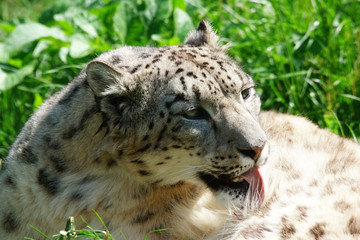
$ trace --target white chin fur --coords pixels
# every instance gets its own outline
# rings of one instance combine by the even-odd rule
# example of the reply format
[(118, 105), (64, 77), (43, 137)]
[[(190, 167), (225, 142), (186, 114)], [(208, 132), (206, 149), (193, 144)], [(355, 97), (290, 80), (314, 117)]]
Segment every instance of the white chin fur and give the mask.
[(226, 192), (225, 192), (220, 191), (216, 192), (215, 196), (218, 202), (224, 206), (228, 209), (232, 209), (241, 207), (243, 206), (246, 199), (246, 196), (240, 196), (237, 198), (233, 198), (235, 197), (228, 194), (230, 193)]

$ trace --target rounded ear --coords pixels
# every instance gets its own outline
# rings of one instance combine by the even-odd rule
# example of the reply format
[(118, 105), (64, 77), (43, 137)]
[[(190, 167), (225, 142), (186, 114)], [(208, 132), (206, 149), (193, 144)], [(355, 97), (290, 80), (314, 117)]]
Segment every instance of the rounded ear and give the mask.
[[(203, 20), (199, 23), (199, 25), (196, 31), (193, 31), (189, 33), (185, 41), (185, 44), (199, 46), (201, 46), (209, 43), (209, 40), (212, 29), (209, 23)], [(218, 40), (217, 38), (216, 41)]]
[(117, 71), (117, 70), (105, 63), (100, 61), (92, 61), (87, 65), (86, 70), (86, 78), (89, 85), (91, 89), (92, 89), (96, 96), (103, 96), (108, 95), (114, 93), (119, 93), (123, 90), (127, 88), (124, 87), (124, 79), (131, 77), (124, 75), (129, 75), (124, 72)]
[(218, 51), (226, 52), (226, 50), (231, 46), (227, 44), (224, 46), (218, 45), (219, 37), (213, 30), (211, 26), (207, 21), (203, 20), (199, 23), (197, 30), (190, 32), (185, 41), (185, 44), (195, 46), (203, 46), (205, 45)]

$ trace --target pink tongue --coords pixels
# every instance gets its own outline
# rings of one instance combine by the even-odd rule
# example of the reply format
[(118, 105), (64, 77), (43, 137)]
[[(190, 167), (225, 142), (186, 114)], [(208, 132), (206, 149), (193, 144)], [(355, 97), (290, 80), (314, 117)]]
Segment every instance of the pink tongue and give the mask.
[(250, 169), (241, 176), (250, 184), (251, 190), (251, 194), (252, 198), (256, 197), (257, 196), (261, 199), (261, 203), (264, 199), (264, 194), (265, 196), (263, 182), (262, 178), (260, 174), (257, 166), (254, 166), (254, 167)]

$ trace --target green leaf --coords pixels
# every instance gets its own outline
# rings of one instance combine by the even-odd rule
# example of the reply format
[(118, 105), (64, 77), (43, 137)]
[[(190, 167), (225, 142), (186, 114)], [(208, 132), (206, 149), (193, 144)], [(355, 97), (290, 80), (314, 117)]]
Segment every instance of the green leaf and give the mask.
[(124, 43), (126, 38), (127, 33), (126, 8), (128, 4), (125, 2), (121, 2), (117, 8), (113, 18), (113, 28), (115, 32), (115, 33), (119, 38), (122, 43)]
[(152, 22), (155, 17), (157, 13), (157, 7), (158, 7), (155, 1), (156, 0), (144, 0), (146, 6), (145, 10), (143, 10), (141, 15), (142, 15), (144, 22), (145, 25), (149, 26), (151, 22)]
[(77, 7), (73, 7), (71, 8), (70, 8), (65, 12), (54, 15), (54, 18), (59, 25), (65, 30), (67, 34), (71, 34), (74, 32), (80, 32), (80, 30), (87, 34), (90, 38), (97, 38), (98, 34), (97, 30), (99, 26), (99, 19), (93, 14), (91, 14), (83, 9)]
[(1, 23), (0, 21), (0, 29), (5, 31), (9, 33), (13, 31), (15, 28), (15, 26), (11, 24), (3, 22)]
[(49, 41), (45, 40), (43, 41), (39, 41), (34, 50), (33, 51), (33, 57), (39, 57), (41, 53), (42, 52), (47, 49), (49, 45)]
[(9, 54), (8, 49), (7, 49), (5, 44), (4, 43), (0, 43), (0, 62), (7, 62), (9, 59)]
[(181, 42), (183, 42), (189, 32), (194, 29), (194, 26), (191, 19), (187, 13), (182, 10), (178, 8), (175, 8), (174, 15), (175, 32), (175, 36), (179, 38)]
[(174, 0), (172, 1), (173, 5), (172, 3), (174, 9), (177, 8), (178, 8), (184, 11), (186, 10), (186, 4), (185, 0)]
[(35, 93), (34, 96), (33, 108), (35, 109), (40, 106), (43, 102), (43, 98), (42, 97), (39, 93)]
[[(57, 25), (68, 35), (71, 35), (75, 33), (75, 30), (72, 24), (71, 25), (68, 21), (62, 20), (56, 20)], [(56, 19), (56, 16), (55, 17)]]
[(26, 76), (32, 73), (33, 73), (36, 63), (36, 61), (33, 61), (21, 68), (16, 71), (11, 73), (8, 73), (4, 72), (0, 67), (0, 90), (7, 90), (22, 82)]
[(60, 47), (59, 53), (59, 57), (63, 63), (67, 63), (67, 57), (69, 53), (69, 48), (67, 47), (62, 47), (61, 49)]
[(172, 0), (156, 0), (156, 3), (158, 8), (156, 14), (156, 20), (160, 20), (159, 21), (168, 19), (171, 15), (173, 10), (172, 4)]
[(81, 34), (77, 34), (72, 36), (71, 41), (70, 51), (69, 52), (71, 57), (74, 58), (81, 58), (86, 56), (90, 54), (93, 50), (93, 49), (90, 45), (89, 41), (82, 35)]
[(126, 43), (130, 45), (145, 45), (147, 41), (147, 34), (144, 25), (140, 19), (136, 18), (134, 18), (131, 22), (128, 28), (132, 30), (128, 32), (126, 39)]
[(78, 15), (73, 19), (75, 24), (79, 27), (90, 36), (93, 38), (99, 37), (98, 36), (96, 29), (95, 29), (90, 21), (82, 15)]
[(28, 23), (24, 24), (19, 24), (6, 40), (5, 42), (9, 49), (11, 53), (21, 51), (25, 45), (41, 38), (50, 37), (63, 41), (66, 41), (66, 37), (64, 33), (59, 29), (54, 27), (50, 28), (44, 25), (37, 23)]

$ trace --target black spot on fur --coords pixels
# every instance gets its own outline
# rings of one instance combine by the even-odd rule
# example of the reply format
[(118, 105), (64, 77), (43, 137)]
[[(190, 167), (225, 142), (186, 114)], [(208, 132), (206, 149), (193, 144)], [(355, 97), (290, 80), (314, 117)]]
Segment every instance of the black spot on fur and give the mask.
[(119, 149), (121, 150), (118, 150), (117, 154), (119, 158), (120, 157), (123, 155), (123, 150)]
[(177, 124), (173, 126), (171, 130), (173, 132), (177, 132), (181, 129), (182, 125), (181, 124)]
[(143, 53), (139, 56), (144, 59), (151, 57), (151, 55), (147, 53)]
[(155, 63), (161, 60), (158, 58), (157, 58), (153, 60), (152, 63)]
[(29, 147), (25, 147), (21, 150), (20, 157), (21, 161), (27, 164), (34, 164), (38, 162), (38, 160), (37, 158)]
[(160, 165), (164, 164), (164, 162), (160, 162), (155, 165)]
[(148, 134), (144, 136), (142, 140), (143, 141), (144, 141), (148, 140), (149, 136)]
[(184, 71), (184, 69), (182, 68), (178, 68), (180, 69), (177, 69), (175, 73), (178, 74), (176, 73), (180, 73)]
[(147, 144), (143, 147), (137, 150), (136, 152), (144, 152), (150, 148), (151, 146), (151, 144), (149, 143)]
[(188, 72), (186, 75), (189, 77), (193, 77), (193, 78), (197, 79), (197, 76), (192, 72)]
[(203, 68), (208, 67), (206, 66), (210, 64), (207, 62), (203, 62), (201, 67)]
[(83, 130), (85, 128), (85, 124), (88, 119), (90, 119), (91, 116), (99, 111), (99, 109), (97, 105), (92, 106), (90, 109), (88, 109), (86, 110), (83, 115), (80, 121), (79, 125), (77, 129), (79, 131)]
[(177, 149), (182, 148), (180, 145), (172, 145), (172, 147)]
[(191, 53), (187, 53), (188, 56), (192, 58), (196, 58), (196, 55), (195, 55)]
[(192, 90), (195, 95), (197, 99), (200, 99), (201, 93), (200, 95), (200, 90), (198, 86), (194, 84), (192, 87)]
[(109, 128), (108, 123), (110, 119), (104, 112), (101, 112), (102, 119), (102, 123), (101, 124), (96, 132), (97, 135), (101, 130), (105, 128), (106, 130), (105, 134), (106, 136), (109, 132)]
[(131, 162), (136, 164), (143, 165), (144, 163), (144, 161), (139, 159), (134, 159), (136, 160), (132, 160)]
[(133, 74), (137, 71), (138, 71), (138, 69), (143, 65), (139, 64), (133, 68), (130, 73)]
[(172, 104), (172, 102), (165, 102), (166, 109), (167, 107), (169, 110)]
[(152, 120), (149, 124), (149, 130), (152, 130), (154, 126), (154, 122)]
[(49, 158), (52, 163), (54, 164), (56, 171), (61, 172), (63, 172), (67, 170), (68, 169), (67, 162), (64, 158), (56, 157), (58, 156), (51, 155)]
[(50, 138), (52, 137), (48, 136), (45, 136), (44, 135), (43, 140), (49, 150), (50, 149), (57, 150), (61, 148), (61, 144), (57, 142)]
[(114, 159), (109, 159), (107, 163), (107, 167), (110, 168), (118, 164), (116, 162)]
[(139, 215), (133, 219), (132, 223), (136, 224), (139, 223), (144, 223), (150, 220), (151, 218), (155, 216), (155, 213), (150, 211), (147, 211)]
[(167, 127), (165, 124), (164, 126), (160, 132), (157, 139), (157, 143), (159, 143), (163, 137), (164, 134), (167, 129)]
[(176, 59), (176, 57), (174, 56), (168, 56), (168, 59), (171, 61), (175, 61)]
[(15, 188), (16, 186), (16, 184), (12, 176), (8, 175), (5, 179), (4, 182), (5, 184), (11, 187)]
[(49, 173), (46, 169), (43, 168), (39, 170), (38, 177), (38, 183), (45, 188), (45, 189), (50, 195), (54, 195), (58, 193), (59, 192), (59, 188), (60, 182), (58, 178), (53, 174)]
[(77, 129), (74, 125), (72, 126), (62, 134), (62, 138), (65, 140), (69, 140), (69, 139), (73, 138), (77, 131)]
[(89, 175), (87, 176), (86, 176), (82, 179), (81, 179), (80, 183), (81, 185), (90, 183), (91, 182), (96, 180), (98, 178), (95, 176)]
[(179, 181), (175, 183), (170, 185), (169, 187), (172, 188), (182, 186), (186, 183), (183, 181)]
[(73, 201), (78, 201), (84, 198), (84, 197), (83, 193), (79, 192), (75, 192), (71, 194), (70, 199)]
[(184, 77), (181, 77), (180, 80), (182, 84), (183, 88), (183, 91), (187, 91), (187, 87)]
[(139, 170), (138, 173), (142, 176), (147, 176), (151, 174), (149, 171), (143, 170)]
[(15, 213), (16, 212), (10, 211), (6, 213), (5, 213), (2, 219), (2, 228), (6, 231), (4, 232), (10, 233), (14, 232), (19, 228), (20, 224), (20, 222), (18, 218)]
[(162, 111), (160, 111), (160, 114), (159, 114), (161, 118), (164, 118), (165, 117), (165, 113)]
[(77, 85), (70, 90), (63, 96), (62, 97), (58, 103), (61, 105), (65, 105), (72, 101), (72, 100), (79, 90), (80, 90), (81, 86), (82, 85)]
[(119, 64), (121, 61), (120, 57), (117, 55), (113, 55), (111, 58), (110, 62), (113, 64)]

